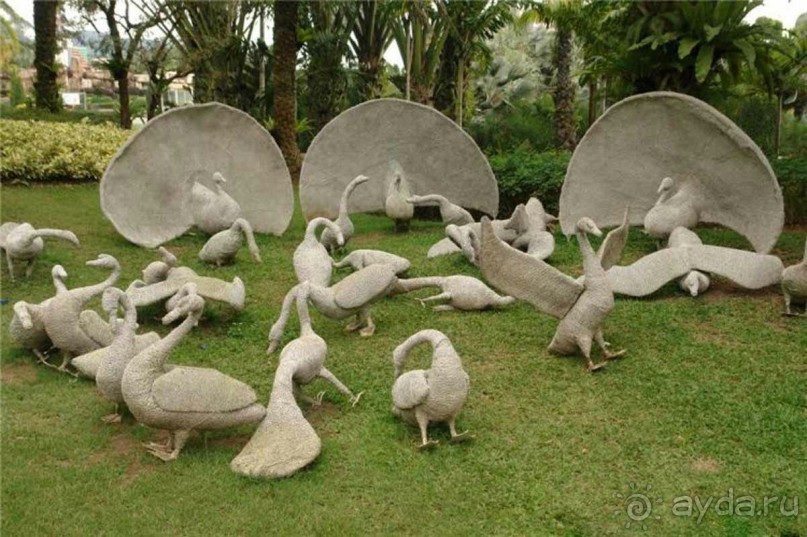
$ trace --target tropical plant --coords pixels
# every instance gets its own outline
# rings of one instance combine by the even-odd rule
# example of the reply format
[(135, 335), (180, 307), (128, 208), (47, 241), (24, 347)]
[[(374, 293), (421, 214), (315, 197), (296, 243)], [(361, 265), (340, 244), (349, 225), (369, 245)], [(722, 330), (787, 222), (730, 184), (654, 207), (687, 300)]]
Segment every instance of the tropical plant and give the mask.
[(299, 178), (301, 162), (300, 153), (295, 130), (296, 115), (295, 75), (298, 47), (297, 33), (299, 17), (299, 4), (295, 2), (277, 2), (275, 5), (273, 62), (272, 77), (274, 94), (273, 111), (274, 128), (273, 133), (284, 156), (292, 178), (296, 182)]
[(36, 80), (34, 85), (37, 107), (51, 111), (56, 112), (62, 109), (62, 104), (57, 80), (58, 74), (58, 66), (56, 62), (57, 42), (57, 28), (56, 21), (60, 6), (59, 1), (45, 0), (34, 0), (35, 56)]
[(345, 108), (348, 79), (346, 70), (343, 65), (343, 59), (350, 52), (348, 43), (354, 20), (351, 16), (349, 5), (341, 2), (330, 2), (323, 0), (315, 0), (303, 4), (302, 31), (303, 50), (307, 57), (305, 74), (308, 100), (308, 114), (317, 132)]
[(511, 10), (515, 3), (510, 0), (482, 0), (471, 2), (460, 0), (436, 0), (441, 16), (446, 19), (447, 34), (441, 55), (438, 81), (435, 91), (435, 106), (458, 122), (461, 127), (463, 123), (465, 95), (468, 89), (468, 76), (472, 62), (485, 63), (491, 59), (490, 51), (485, 42), (512, 19)]
[(365, 100), (379, 98), (382, 94), (384, 86), (383, 76), (384, 72), (384, 63), (383, 55), (393, 39), (393, 21), (401, 14), (402, 2), (387, 0), (356, 0), (346, 5), (351, 9), (351, 16), (354, 20), (352, 33), (349, 42), (354, 56), (358, 63), (358, 69), (362, 82), (362, 92)]

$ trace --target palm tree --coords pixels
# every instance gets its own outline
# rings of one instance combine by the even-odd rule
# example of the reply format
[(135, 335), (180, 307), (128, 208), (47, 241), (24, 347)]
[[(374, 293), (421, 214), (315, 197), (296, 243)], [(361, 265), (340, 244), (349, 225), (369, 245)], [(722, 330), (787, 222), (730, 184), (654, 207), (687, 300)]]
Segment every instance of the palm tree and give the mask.
[(406, 73), (405, 95), (407, 100), (413, 99), (420, 104), (432, 105), (434, 101), (434, 90), (437, 80), (440, 56), (448, 33), (445, 18), (440, 15), (433, 4), (419, 1), (408, 1), (403, 3), (401, 16), (393, 22), (393, 35), (403, 60)]
[(539, 4), (533, 4), (530, 9), (525, 11), (520, 20), (523, 25), (540, 21), (555, 27), (555, 39), (553, 53), (553, 64), (555, 69), (552, 96), (555, 107), (554, 124), (558, 148), (573, 151), (577, 143), (577, 125), (575, 117), (575, 85), (571, 75), (573, 52), (573, 41), (575, 25), (578, 24), (583, 4), (581, 0), (548, 0)]
[(58, 69), (56, 62), (56, 55), (58, 46), (57, 39), (57, 18), (60, 7), (59, 2), (50, 0), (34, 0), (35, 55), (34, 63), (37, 73), (35, 84), (36, 107), (54, 112), (61, 110), (62, 104), (57, 81)]
[(358, 0), (350, 4), (354, 21), (353, 32), (350, 39), (350, 45), (354, 55), (358, 62), (359, 71), (362, 81), (362, 93), (365, 100), (375, 99), (381, 96), (383, 89), (384, 62), (383, 55), (393, 39), (393, 21), (400, 15), (401, 3), (388, 0)]
[(299, 4), (295, 2), (280, 1), (275, 3), (274, 32), (274, 56), (272, 68), (274, 135), (285, 158), (293, 181), (299, 181), (300, 165), (300, 155), (295, 128), (296, 114), (295, 74), (298, 48), (297, 33), (299, 14)]

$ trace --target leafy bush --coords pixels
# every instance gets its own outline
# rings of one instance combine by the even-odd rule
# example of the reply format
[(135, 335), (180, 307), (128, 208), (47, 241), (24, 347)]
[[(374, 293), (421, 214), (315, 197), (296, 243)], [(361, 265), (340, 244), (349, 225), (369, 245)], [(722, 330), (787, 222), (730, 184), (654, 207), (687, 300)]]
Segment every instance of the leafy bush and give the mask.
[(73, 123), (86, 122), (93, 124), (112, 123), (117, 124), (120, 117), (116, 114), (77, 110), (65, 110), (58, 113), (52, 113), (48, 111), (34, 108), (22, 107), (2, 106), (0, 109), (0, 118), (10, 120), (26, 120)]
[(470, 123), (467, 129), (469, 133), (484, 152), (488, 154), (520, 150), (547, 151), (553, 149), (555, 145), (554, 130), (552, 120), (552, 108), (538, 103), (519, 103), (514, 107), (504, 107), (500, 110), (491, 111)]
[(130, 134), (112, 125), (93, 125), (89, 123), (69, 123), (4, 120), (0, 121), (0, 180), (5, 181), (17, 179), (27, 181), (96, 181), (100, 179), (109, 161)]
[(775, 150), (777, 104), (774, 99), (761, 96), (730, 96), (720, 99), (712, 99), (710, 103), (732, 120), (758, 145), (768, 158), (773, 158)]
[(807, 123), (797, 119), (788, 113), (784, 115), (782, 124), (780, 154), (787, 157), (807, 157)]
[(784, 200), (786, 221), (789, 224), (807, 223), (807, 156), (795, 158), (784, 158), (771, 161), (771, 164), (781, 186)]
[(500, 197), (499, 214), (503, 217), (509, 216), (517, 205), (526, 202), (532, 195), (539, 198), (548, 212), (557, 214), (561, 188), (571, 154), (567, 152), (550, 152), (538, 153), (526, 151), (515, 151), (493, 155), (488, 159), (498, 181)]

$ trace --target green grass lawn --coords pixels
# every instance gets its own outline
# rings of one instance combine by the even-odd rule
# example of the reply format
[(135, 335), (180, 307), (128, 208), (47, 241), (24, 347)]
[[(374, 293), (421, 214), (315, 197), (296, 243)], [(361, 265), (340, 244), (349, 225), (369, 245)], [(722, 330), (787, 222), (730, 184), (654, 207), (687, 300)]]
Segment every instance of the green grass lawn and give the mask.
[[(192, 438), (178, 460), (167, 464), (148, 455), (140, 443), (163, 436), (128, 419), (115, 426), (100, 421), (112, 409), (91, 384), (34, 364), (34, 358), (9, 341), (7, 327), (16, 300), (41, 301), (52, 294), (49, 267), (59, 262), (67, 268), (70, 287), (96, 283), (108, 274), (83, 264), (101, 252), (115, 255), (125, 268), (119, 285), (124, 288), (157, 255), (126, 242), (101, 215), (96, 185), (2, 189), (2, 219), (74, 230), (82, 247), (49, 240), (31, 279), (9, 283), (3, 266), (2, 347), (2, 535), (232, 535), (386, 533), (593, 535), (621, 535), (643, 530), (625, 512), (631, 485), (654, 501), (652, 515), (643, 521), (650, 535), (807, 535), (807, 411), (805, 400), (807, 319), (783, 318), (779, 289), (746, 292), (716, 278), (707, 294), (693, 300), (670, 284), (650, 300), (619, 299), (604, 329), (614, 348), (627, 348), (627, 355), (598, 374), (586, 374), (581, 357), (555, 358), (545, 351), (558, 321), (521, 303), (500, 312), (434, 313), (406, 294), (382, 301), (374, 309), (377, 334), (368, 340), (343, 331), (342, 324), (313, 313), (315, 329), (329, 344), (328, 368), (353, 390), (366, 392), (356, 407), (321, 380), (306, 389), (310, 393), (326, 390), (325, 404), (305, 412), (323, 441), (322, 454), (311, 467), (286, 480), (262, 482), (234, 475), (227, 465), (249, 438), (252, 429), (226, 430)], [(277, 316), (284, 293), (295, 283), (290, 256), (304, 233), (299, 210), (284, 237), (258, 236), (264, 264), (253, 263), (244, 248), (234, 265), (220, 269), (204, 266), (195, 257), (206, 239), (198, 233), (168, 243), (182, 263), (203, 274), (229, 279), (240, 275), (247, 287), (247, 308), (237, 314), (218, 304), (209, 304), (202, 322), (174, 353), (173, 362), (215, 367), (248, 383), (267, 401), (277, 358), (264, 355), (268, 328)], [(436, 427), (432, 435), (442, 443), (431, 452), (417, 452), (418, 433), (391, 416), (392, 350), (408, 336), (423, 328), (440, 329), (451, 338), (471, 378), (471, 392), (457, 426), (472, 431), (474, 442), (450, 446), (446, 429)], [(426, 260), (426, 249), (443, 235), (437, 222), (416, 222), (410, 234), (394, 234), (389, 219), (358, 214), (351, 248), (378, 248), (405, 256), (414, 262), (410, 275), (480, 274), (460, 256)], [(761, 511), (764, 496), (777, 497), (766, 516), (720, 515), (713, 503), (731, 492), (735, 498), (751, 494)], [(576, 242), (559, 237), (552, 264), (569, 273), (580, 274), (580, 257)], [(783, 233), (775, 251), (789, 265), (801, 259), (805, 237), (803, 229)], [(675, 498), (686, 496), (712, 502), (702, 518), (674, 515)], [(723, 229), (699, 230), (706, 243), (748, 247), (744, 239)], [(633, 229), (625, 262), (654, 250), (654, 242)], [(141, 330), (167, 331), (157, 320), (161, 308), (140, 310)], [(410, 367), (426, 366), (430, 353), (425, 346), (412, 356)], [(801, 516), (782, 516), (781, 497), (789, 511), (799, 495)], [(298, 333), (295, 315), (283, 343)]]

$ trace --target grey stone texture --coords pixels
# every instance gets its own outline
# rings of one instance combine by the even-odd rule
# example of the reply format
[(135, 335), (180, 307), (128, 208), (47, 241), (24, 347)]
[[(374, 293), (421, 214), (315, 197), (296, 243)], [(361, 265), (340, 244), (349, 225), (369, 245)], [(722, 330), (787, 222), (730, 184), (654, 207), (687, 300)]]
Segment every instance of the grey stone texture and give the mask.
[(448, 302), (434, 307), (434, 311), (450, 311), (454, 310), (469, 311), (477, 311), (502, 308), (515, 302), (515, 298), (508, 296), (500, 296), (483, 282), (474, 277), (461, 275), (445, 276), (399, 279), (396, 288), (396, 292), (409, 292), (429, 287), (437, 287), (441, 290), (439, 294), (419, 300), (424, 307), (427, 302)]
[(411, 189), (408, 182), (405, 178), (402, 170), (396, 161), (390, 162), (390, 171), (386, 181), (388, 185), (384, 202), (384, 211), (387, 216), (395, 221), (396, 225), (396, 229), (403, 229), (414, 216), (414, 206), (408, 201), (411, 196)]
[[(437, 441), (429, 440), (427, 428), (431, 422), (444, 422), (448, 424), (452, 443), (468, 439), (467, 432), (457, 433), (455, 422), (464, 405), (470, 389), (470, 378), (463, 368), (461, 360), (448, 337), (440, 331), (430, 329), (421, 331), (411, 336), (394, 350), (393, 357), (395, 380), (392, 389), (392, 413), (410, 424), (419, 427), (421, 435), (420, 449), (436, 445)], [(421, 343), (429, 343), (433, 350), (431, 367), (426, 370), (420, 369), (403, 372), (404, 364), (411, 350)]]
[(345, 188), (340, 199), (339, 214), (334, 223), (341, 229), (343, 240), (343, 245), (338, 243), (336, 235), (328, 228), (324, 229), (319, 241), (330, 251), (332, 252), (339, 247), (347, 244), (354, 232), (354, 226), (349, 216), (349, 203), (350, 197), (356, 187), (369, 181), (368, 177), (363, 175), (359, 175), (350, 182)]
[(802, 262), (784, 269), (782, 275), (781, 284), (784, 296), (785, 312), (786, 315), (795, 315), (793, 308), (793, 304), (800, 303), (805, 304), (805, 314), (807, 314), (807, 241), (805, 241), (805, 250), (804, 257)]
[(620, 356), (624, 351), (614, 353), (608, 350), (609, 344), (604, 340), (601, 327), (615, 304), (609, 281), (597, 255), (590, 245), (587, 234), (601, 235), (600, 231), (591, 219), (583, 217), (578, 223), (576, 233), (583, 258), (585, 278), (584, 283), (578, 282), (537, 258), (510, 247), (495, 236), (490, 222), (483, 221), (479, 265), (484, 276), (492, 285), (517, 298), (528, 302), (540, 310), (561, 319), (548, 349), (551, 353), (563, 355), (579, 352), (585, 357), (589, 372), (603, 368), (605, 361), (595, 365), (591, 357), (591, 346), (595, 341), (601, 348), (606, 360)]
[(218, 232), (207, 241), (198, 255), (201, 261), (219, 266), (223, 264), (227, 264), (232, 262), (243, 244), (245, 236), (250, 253), (256, 262), (261, 263), (260, 251), (255, 240), (252, 228), (248, 221), (242, 218), (237, 218), (228, 229)]
[(725, 278), (746, 289), (758, 289), (780, 283), (784, 266), (777, 256), (722, 247), (706, 245), (690, 245), (688, 246), (670, 247), (648, 255), (628, 266), (614, 266), (607, 271), (607, 276), (614, 293), (637, 297), (647, 296), (671, 281), (689, 276), (691, 272), (696, 271), (707, 274), (716, 274)]
[[(770, 251), (782, 229), (784, 218), (783, 201), (780, 189), (768, 161), (753, 141), (729, 119), (707, 104), (690, 96), (669, 92), (651, 92), (630, 97), (609, 108), (586, 133), (574, 153), (568, 168), (560, 199), (560, 221), (564, 234), (573, 234), (576, 222), (583, 216), (591, 217), (599, 226), (607, 227), (619, 224), (618, 218), (625, 206), (630, 206), (630, 223), (641, 226), (650, 211), (650, 227), (658, 234), (670, 233), (677, 226), (689, 227), (694, 222), (718, 223), (744, 235), (759, 253)], [(672, 178), (670, 190), (659, 197), (659, 186), (666, 177)]]
[(376, 329), (371, 317), (371, 307), (373, 303), (387, 295), (396, 287), (398, 279), (393, 268), (384, 264), (374, 264), (366, 267), (349, 275), (331, 287), (319, 286), (310, 281), (294, 286), (285, 296), (279, 317), (270, 329), (267, 353), (273, 353), (280, 341), (289, 317), (292, 304), (298, 300), (302, 288), (308, 288), (306, 294), (311, 304), (324, 316), (337, 321), (355, 315), (357, 320), (346, 327), (347, 331), (358, 331), (361, 336), (370, 337)]
[(381, 264), (390, 266), (394, 270), (396, 274), (401, 275), (408, 271), (411, 266), (411, 262), (407, 259), (400, 256), (379, 250), (367, 249), (359, 249), (352, 251), (344, 257), (338, 262), (333, 263), (333, 268), (339, 268), (350, 267), (356, 271), (371, 265)]
[[(477, 263), (472, 260), (474, 256), (473, 237), (481, 237), (481, 224), (476, 222), (459, 226), (446, 225), (446, 238), (439, 241), (431, 246), (427, 254), (427, 258), (431, 258), (461, 252), (470, 260), (475, 264)], [(518, 236), (517, 232), (509, 226), (514, 216), (516, 216), (516, 210), (510, 219), (491, 221), (494, 231), (497, 237), (509, 244), (513, 242)]]
[(289, 476), (314, 461), (321, 451), (321, 441), (311, 425), (305, 418), (296, 399), (311, 400), (303, 394), (301, 387), (319, 378), (329, 381), (355, 405), (361, 393), (357, 397), (324, 366), (328, 351), (327, 343), (313, 330), (308, 310), (309, 283), (303, 283), (299, 288), (299, 295), (296, 302), (300, 324), (300, 336), (287, 344), (281, 352), (265, 417), (246, 446), (231, 462), (231, 469), (239, 474), (255, 478), (280, 478)]
[(80, 245), (79, 240), (73, 232), (65, 230), (53, 229), (36, 229), (29, 223), (6, 222), (0, 226), (0, 254), (4, 254), (9, 271), (9, 281), (15, 281), (14, 262), (26, 262), (26, 278), (31, 276), (36, 259), (44, 248), (43, 238), (57, 238), (71, 242), (76, 246)]
[[(690, 271), (688, 274), (678, 279), (678, 286), (693, 297), (697, 296), (706, 291), (709, 287), (711, 282), (709, 276), (699, 271)], [(685, 227), (677, 227), (670, 234), (667, 243), (667, 248), (676, 248), (694, 246), (699, 246), (703, 244), (700, 238), (696, 233)]]
[(460, 206), (452, 202), (444, 196), (437, 194), (429, 194), (425, 195), (418, 195), (410, 197), (407, 201), (415, 206), (438, 206), (443, 223), (458, 225), (458, 226), (473, 223), (474, 221), (471, 214)]
[(557, 218), (545, 212), (541, 203), (537, 198), (531, 198), (526, 205), (522, 204), (517, 206), (506, 227), (515, 231), (519, 235), (510, 243), (513, 247), (524, 251), (528, 254), (542, 260), (551, 256), (555, 247), (555, 238), (547, 229), (547, 224), (556, 221)]
[(162, 255), (161, 260), (152, 262), (142, 271), (142, 281), (146, 284), (151, 284), (163, 281), (167, 278), (170, 270), (178, 265), (178, 260), (175, 255), (162, 246), (156, 250)]
[(196, 292), (205, 299), (218, 301), (227, 304), (239, 312), (244, 308), (246, 291), (243, 281), (236, 276), (231, 283), (217, 278), (200, 276), (188, 267), (174, 267), (168, 269), (164, 280), (148, 284), (139, 280), (134, 280), (125, 291), (136, 308), (167, 300), (166, 308), (173, 308), (172, 297), (178, 293), (185, 284), (194, 283), (196, 287)]
[(299, 283), (309, 281), (316, 286), (329, 287), (332, 274), (332, 260), (326, 248), (317, 238), (316, 231), (321, 225), (331, 230), (335, 237), (338, 245), (344, 244), (341, 230), (334, 222), (325, 218), (315, 218), (308, 222), (303, 240), (296, 249), (293, 255), (293, 267)]
[(224, 187), (227, 181), (221, 173), (215, 172), (212, 177), (214, 185), (212, 189), (197, 180), (191, 185), (189, 194), (183, 200), (186, 205), (186, 210), (191, 216), (193, 224), (202, 231), (211, 235), (229, 228), (242, 213), (239, 203), (229, 195)]
[(166, 370), (165, 365), (173, 350), (198, 322), (204, 309), (204, 299), (196, 293), (195, 284), (189, 283), (184, 286), (173, 309), (162, 318), (164, 325), (183, 318), (182, 322), (163, 338), (135, 355), (128, 364), (122, 377), (121, 386), (124, 401), (135, 418), (144, 425), (169, 431), (170, 437), (167, 445), (153, 444), (147, 448), (150, 453), (165, 461), (176, 460), (192, 431), (230, 428), (260, 421), (265, 416), (265, 408), (257, 402), (257, 396), (251, 387), (214, 369), (182, 366)]
[(104, 213), (121, 235), (137, 245), (155, 247), (185, 233), (194, 223), (189, 200), (194, 184), (204, 185), (208, 189), (213, 187), (213, 174), (218, 172), (227, 178), (227, 193), (241, 207), (241, 216), (250, 222), (256, 232), (282, 234), (290, 222), (294, 203), (290, 176), (281, 152), (269, 133), (247, 114), (218, 102), (177, 108), (150, 121), (127, 141), (111, 161), (101, 181), (101, 205)]
[(498, 191), (496, 181), (488, 162), (471, 137), (447, 117), (430, 107), (397, 99), (377, 99), (362, 103), (345, 111), (323, 128), (311, 143), (302, 166), (300, 188), (302, 211), (307, 220), (320, 216), (337, 218), (339, 197), (350, 178), (364, 174), (372, 180), (353, 193), (351, 206), (354, 212), (385, 211), (385, 202), (392, 177), (391, 168), (396, 162), (413, 194), (440, 194), (460, 206), (493, 215), (498, 212)]
[[(88, 266), (110, 269), (111, 273), (104, 281), (94, 285), (71, 289), (60, 289), (48, 302), (42, 313), (42, 317), (46, 332), (55, 347), (61, 350), (63, 360), (60, 369), (65, 370), (72, 356), (81, 355), (108, 345), (112, 342), (108, 326), (104, 323), (106, 333), (100, 341), (93, 326), (85, 322), (88, 314), (82, 313), (86, 304), (95, 297), (100, 295), (105, 289), (114, 285), (120, 276), (121, 270), (119, 263), (114, 257), (106, 254), (100, 254), (97, 259), (86, 262)], [(61, 273), (66, 276), (66, 271)]]

